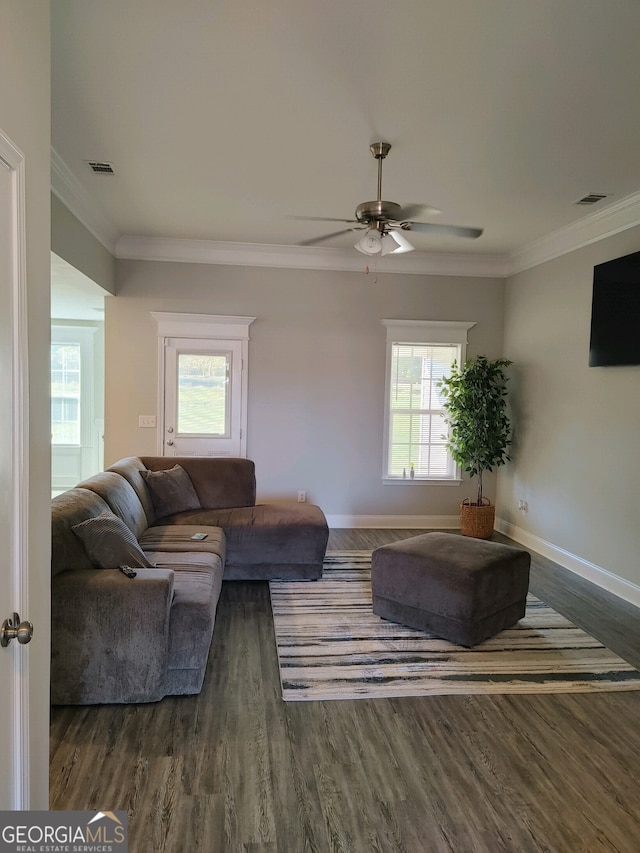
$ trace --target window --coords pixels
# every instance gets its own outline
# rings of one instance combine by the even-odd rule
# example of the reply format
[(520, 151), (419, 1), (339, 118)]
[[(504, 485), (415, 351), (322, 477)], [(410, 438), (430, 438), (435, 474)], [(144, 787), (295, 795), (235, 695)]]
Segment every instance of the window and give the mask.
[(466, 333), (473, 323), (384, 320), (387, 330), (387, 363), (384, 468), (384, 481), (397, 483), (423, 481), (455, 482), (459, 477), (459, 471), (446, 449), (448, 427), (445, 421), (445, 412), (438, 386), (439, 381), (449, 374), (453, 362), (463, 363), (466, 353)]
[(51, 343), (51, 398), (52, 444), (80, 445), (80, 378), (81, 349), (79, 343)]

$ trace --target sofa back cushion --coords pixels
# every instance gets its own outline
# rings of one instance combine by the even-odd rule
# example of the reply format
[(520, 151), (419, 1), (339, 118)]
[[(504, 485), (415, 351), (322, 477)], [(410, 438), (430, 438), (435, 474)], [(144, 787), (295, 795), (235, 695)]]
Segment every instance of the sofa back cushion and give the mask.
[(52, 548), (51, 559), (52, 577), (65, 570), (94, 569), (81, 540), (72, 532), (72, 527), (88, 518), (95, 517), (109, 510), (109, 506), (96, 494), (89, 489), (73, 488), (52, 499)]
[(202, 508), (217, 509), (251, 506), (255, 505), (256, 492), (255, 466), (253, 461), (245, 458), (223, 457), (150, 457), (144, 456), (139, 458), (146, 468), (153, 471), (165, 470), (179, 465), (187, 472), (193, 484)]
[(149, 521), (142, 503), (132, 485), (121, 475), (112, 471), (106, 471), (97, 474), (79, 483), (78, 488), (88, 489), (99, 495), (108, 505), (112, 512), (122, 520), (137, 538), (149, 527)]
[(155, 511), (149, 493), (148, 489), (140, 473), (147, 470), (139, 457), (126, 457), (119, 460), (110, 466), (107, 471), (121, 475), (130, 485), (133, 489), (141, 503), (149, 525), (150, 526), (156, 521)]

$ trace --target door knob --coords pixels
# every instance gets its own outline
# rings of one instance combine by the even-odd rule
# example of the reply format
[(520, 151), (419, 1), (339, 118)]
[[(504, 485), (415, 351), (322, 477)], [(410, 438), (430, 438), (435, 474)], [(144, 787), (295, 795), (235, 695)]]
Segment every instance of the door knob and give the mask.
[(174, 445), (174, 441), (171, 439), (170, 438), (167, 442), (168, 447), (169, 446), (173, 446)]
[(12, 639), (17, 639), (19, 644), (24, 645), (31, 641), (33, 634), (33, 626), (31, 622), (27, 621), (21, 622), (19, 615), (14, 612), (13, 619), (5, 619), (0, 629), (0, 646), (6, 647)]

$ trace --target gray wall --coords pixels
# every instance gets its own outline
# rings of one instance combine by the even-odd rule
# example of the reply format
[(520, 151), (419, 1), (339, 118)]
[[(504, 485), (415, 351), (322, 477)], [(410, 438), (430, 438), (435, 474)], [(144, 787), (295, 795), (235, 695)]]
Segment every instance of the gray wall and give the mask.
[[(468, 353), (498, 357), (502, 351), (504, 281), (496, 279), (402, 275), (369, 275), (354, 273), (287, 270), (136, 261), (117, 261), (117, 298), (106, 298), (106, 423), (105, 464), (127, 454), (156, 453), (156, 430), (138, 429), (138, 415), (156, 413), (158, 372), (157, 329), (150, 311), (246, 315), (258, 318), (250, 327), (248, 455), (256, 461), (260, 496), (294, 498), (301, 488), (331, 516), (457, 516), (459, 502), (473, 491), (467, 486), (383, 485), (381, 481), (385, 359), (385, 331), (382, 318), (477, 321), (470, 333)], [(493, 497), (494, 483), (490, 478), (487, 489)]]
[(51, 192), (51, 250), (111, 294), (116, 293), (115, 272), (115, 259), (110, 253), (69, 210), (55, 195)]
[[(533, 537), (532, 545), (550, 543), (585, 562), (576, 569), (590, 576), (592, 565), (640, 586), (640, 525), (638, 521), (640, 469), (640, 366), (588, 368), (593, 265), (640, 250), (640, 228), (633, 228), (515, 276), (508, 282), (505, 321), (505, 355), (514, 361), (512, 389), (515, 434), (514, 463), (500, 470), (497, 514), (522, 538)], [(529, 502), (526, 517), (517, 511), (518, 498)], [(607, 586), (607, 576), (596, 571), (594, 579)]]

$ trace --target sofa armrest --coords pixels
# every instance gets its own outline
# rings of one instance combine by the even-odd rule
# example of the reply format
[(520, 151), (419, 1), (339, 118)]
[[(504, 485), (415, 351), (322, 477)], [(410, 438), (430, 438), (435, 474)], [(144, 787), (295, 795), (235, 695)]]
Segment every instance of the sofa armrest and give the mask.
[(51, 688), (53, 704), (121, 703), (158, 700), (164, 695), (169, 643), (169, 620), (174, 584), (174, 572), (169, 569), (138, 569), (136, 578), (130, 579), (117, 569), (65, 571), (56, 576), (52, 583), (52, 653)]

